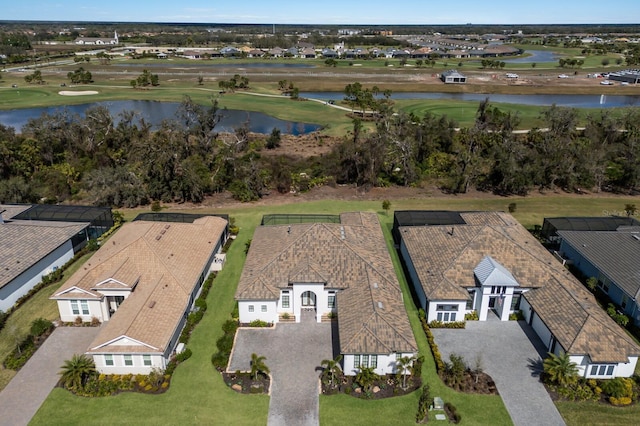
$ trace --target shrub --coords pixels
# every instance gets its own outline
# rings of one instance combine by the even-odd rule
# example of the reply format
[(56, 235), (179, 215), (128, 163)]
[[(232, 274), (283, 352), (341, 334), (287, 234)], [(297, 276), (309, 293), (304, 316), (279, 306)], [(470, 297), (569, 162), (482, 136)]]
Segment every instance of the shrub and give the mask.
[(457, 411), (457, 410), (455, 406), (449, 402), (446, 402), (444, 406), (445, 410), (446, 411), (451, 422), (456, 424), (461, 422), (461, 416)]
[(519, 310), (515, 312), (510, 314), (509, 316), (509, 320), (511, 321), (515, 321), (524, 320), (524, 316), (522, 312), (522, 311)]
[(227, 365), (229, 358), (228, 354), (225, 354), (221, 352), (217, 352), (212, 355), (211, 361), (214, 367), (218, 369), (225, 369)]
[(511, 203), (509, 203), (508, 208), (509, 213), (514, 213), (516, 211), (517, 207), (517, 203), (513, 202)]
[(468, 321), (478, 321), (479, 319), (478, 311), (474, 310), (466, 314), (465, 315), (465, 320)]
[(74, 325), (79, 326), (81, 326), (83, 322), (82, 318), (81, 316), (77, 316), (74, 321)]
[(31, 335), (36, 336), (40, 336), (46, 333), (53, 328), (53, 323), (46, 319), (42, 318), (38, 318), (33, 321), (30, 328)]
[(633, 380), (626, 378), (619, 377), (609, 380), (603, 381), (601, 388), (608, 395), (615, 398), (629, 397), (630, 399), (633, 395)]
[(237, 321), (233, 320), (228, 320), (223, 323), (222, 329), (225, 334), (235, 334), (236, 331), (238, 327), (238, 325)]
[(233, 346), (234, 336), (235, 335), (229, 334), (225, 334), (219, 338), (216, 343), (217, 348), (220, 352), (229, 354), (231, 351)]
[(281, 315), (282, 320), (283, 319), (286, 320), (290, 319), (291, 315), (288, 313), (286, 312)]
[(100, 325), (101, 324), (100, 320), (96, 317), (94, 315), (91, 320), (91, 326), (93, 326), (95, 327)]
[(435, 320), (433, 320), (428, 324), (430, 328), (442, 328), (457, 329), (461, 329), (465, 328), (465, 322), (463, 321), (444, 322)]
[(247, 325), (250, 327), (258, 327), (256, 328), (268, 327), (271, 325), (265, 321), (257, 319), (253, 321), (252, 321)]
[(203, 312), (207, 310), (207, 304), (204, 298), (200, 297), (195, 301), (195, 306), (198, 310)]
[(612, 396), (609, 399), (609, 401), (612, 405), (617, 406), (631, 405), (632, 399), (629, 397), (623, 397), (617, 398)]
[(192, 352), (191, 349), (187, 348), (184, 351), (176, 355), (176, 361), (179, 363), (183, 362), (190, 358), (192, 356)]
[(0, 329), (1, 331), (4, 327), (6, 323), (7, 317), (8, 319), (9, 314), (1, 310), (0, 311)]
[(416, 416), (416, 422), (419, 423), (423, 422), (427, 420), (428, 412), (428, 408), (431, 401), (429, 385), (425, 384), (422, 388), (422, 392), (418, 404), (418, 410)]

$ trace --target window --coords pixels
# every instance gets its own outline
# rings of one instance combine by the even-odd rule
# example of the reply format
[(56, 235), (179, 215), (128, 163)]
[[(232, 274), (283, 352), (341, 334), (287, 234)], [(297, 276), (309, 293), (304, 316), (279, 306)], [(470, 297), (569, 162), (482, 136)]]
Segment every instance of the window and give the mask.
[(70, 300), (71, 306), (71, 308), (73, 315), (80, 315), (79, 307), (78, 302), (77, 300), (72, 300), (71, 302)]
[(248, 308), (248, 312), (254, 312), (254, 305), (249, 305)]
[(598, 282), (598, 286), (606, 293), (608, 293), (609, 289), (609, 284), (610, 284), (609, 280), (605, 277), (604, 276), (600, 276)]
[(288, 294), (282, 296), (282, 308), (289, 308), (290, 306), (290, 297)]
[(506, 291), (506, 286), (492, 286), (491, 289), (491, 294), (504, 294)]
[(146, 366), (151, 366), (152, 364), (151, 360), (151, 356), (149, 355), (143, 355), (143, 365)]
[(89, 315), (89, 312), (88, 303), (86, 300), (82, 300), (80, 303), (83, 315)]
[(473, 310), (474, 300), (475, 295), (475, 291), (471, 290), (473, 291), (469, 291), (469, 295), (470, 299), (468, 300), (467, 300), (465, 309), (468, 310)]
[(627, 296), (623, 294), (621, 302), (621, 307), (623, 310), (626, 309), (628, 301), (629, 300)]
[(267, 305), (261, 305), (261, 312), (267, 312)]
[(402, 358), (402, 354), (400, 353), (396, 353), (396, 361), (400, 360)]
[(371, 355), (370, 358), (370, 367), (372, 368), (376, 368), (377, 366), (377, 355)]
[(614, 371), (614, 365), (608, 365), (604, 364), (606, 365), (591, 365), (590, 374), (592, 376), (612, 376)]
[(361, 355), (361, 362), (360, 366), (365, 368), (369, 367), (369, 355), (363, 354), (365, 355)]
[(356, 368), (360, 366), (360, 356), (361, 355), (357, 354), (355, 355), (354, 356), (354, 367)]
[(114, 355), (108, 354), (103, 356), (105, 357), (104, 358), (105, 366), (112, 366), (114, 365), (113, 356)]
[(125, 366), (133, 366), (133, 362), (132, 355), (123, 355), (124, 363)]
[(442, 305), (438, 304), (436, 307), (437, 315), (436, 317), (437, 321), (443, 322), (456, 321), (458, 306), (456, 305)]
[(521, 298), (521, 293), (514, 293), (512, 299), (510, 311), (515, 311), (519, 310), (520, 306)]
[(335, 308), (335, 294), (330, 294), (328, 297), (328, 307), (331, 308)]

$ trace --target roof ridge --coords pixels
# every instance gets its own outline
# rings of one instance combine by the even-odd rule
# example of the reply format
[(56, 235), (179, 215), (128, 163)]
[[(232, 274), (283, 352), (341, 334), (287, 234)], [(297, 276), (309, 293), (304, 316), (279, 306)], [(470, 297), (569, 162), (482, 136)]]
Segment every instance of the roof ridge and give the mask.
[[(417, 349), (404, 335), (404, 334), (398, 331), (396, 327), (395, 327), (388, 321), (384, 315), (380, 314), (374, 308), (374, 314), (376, 315), (383, 321), (398, 335), (407, 343), (410, 344), (408, 345)], [(404, 308), (404, 304), (402, 304), (403, 309)]]
[(167, 266), (164, 261), (153, 248), (147, 240), (146, 238), (141, 238), (142, 242), (148, 247), (153, 256), (153, 258), (157, 260), (163, 267), (164, 271), (161, 275), (161, 278), (164, 277), (164, 272), (167, 272), (173, 280), (177, 283), (179, 288), (187, 295), (190, 293), (184, 289), (182, 284), (180, 284), (181, 282), (174, 274), (172, 269)]
[(136, 320), (142, 313), (144, 309), (144, 306), (147, 306), (150, 300), (158, 286), (160, 282), (164, 278), (164, 274), (161, 274), (149, 292), (147, 297), (144, 302), (141, 306), (142, 308), (137, 310), (136, 314), (128, 324), (126, 330), (122, 335), (127, 335)]

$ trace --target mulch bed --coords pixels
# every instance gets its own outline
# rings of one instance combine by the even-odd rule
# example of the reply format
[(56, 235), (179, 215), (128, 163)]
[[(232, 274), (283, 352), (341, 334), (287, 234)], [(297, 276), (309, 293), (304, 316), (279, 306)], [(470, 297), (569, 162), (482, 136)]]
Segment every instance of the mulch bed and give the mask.
[(483, 372), (476, 374), (467, 370), (465, 373), (464, 379), (461, 385), (457, 387), (454, 387), (455, 390), (467, 393), (498, 395), (498, 391), (494, 381), (489, 375)]
[(418, 379), (407, 377), (407, 388), (403, 390), (402, 383), (402, 377), (398, 380), (395, 375), (387, 375), (374, 382), (370, 392), (366, 393), (354, 382), (355, 376), (343, 376), (337, 380), (339, 383), (335, 386), (331, 386), (326, 383), (322, 383), (322, 394), (328, 395), (337, 394), (348, 394), (354, 397), (369, 399), (381, 399), (409, 394), (421, 387), (422, 381)]
[(268, 394), (270, 389), (270, 377), (267, 375), (261, 374), (254, 380), (249, 373), (238, 372), (232, 373), (222, 372), (223, 380), (227, 385), (238, 393), (249, 394)]

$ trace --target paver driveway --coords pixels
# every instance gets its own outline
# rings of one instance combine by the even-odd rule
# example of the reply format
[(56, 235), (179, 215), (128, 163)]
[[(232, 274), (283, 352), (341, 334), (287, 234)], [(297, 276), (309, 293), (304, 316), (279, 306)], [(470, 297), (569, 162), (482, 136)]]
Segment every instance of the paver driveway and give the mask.
[(243, 328), (238, 330), (234, 347), (229, 366), (230, 371), (246, 371), (250, 369), (251, 353), (266, 357), (265, 363), (270, 370), (272, 380), (268, 422), (269, 426), (293, 425), (300, 426), (317, 426), (319, 422), (318, 409), (320, 364), (323, 359), (333, 359), (332, 340), (332, 324), (328, 323), (317, 324), (311, 320), (298, 323), (280, 323), (273, 329)]
[(26, 425), (37, 411), (59, 379), (58, 373), (65, 360), (70, 359), (75, 353), (80, 354), (84, 353), (101, 328), (98, 327), (58, 327), (49, 337), (11, 381), (0, 394), (0, 425), (15, 426)]
[(485, 372), (493, 378), (512, 420), (516, 426), (527, 426), (536, 425), (553, 426), (565, 424), (543, 385), (539, 380), (542, 364), (542, 358), (545, 354), (544, 346), (531, 327), (522, 321), (467, 321), (465, 329), (431, 329), (444, 360), (448, 361), (450, 353), (462, 355), (468, 365), (474, 366), (477, 356), (480, 355)]

